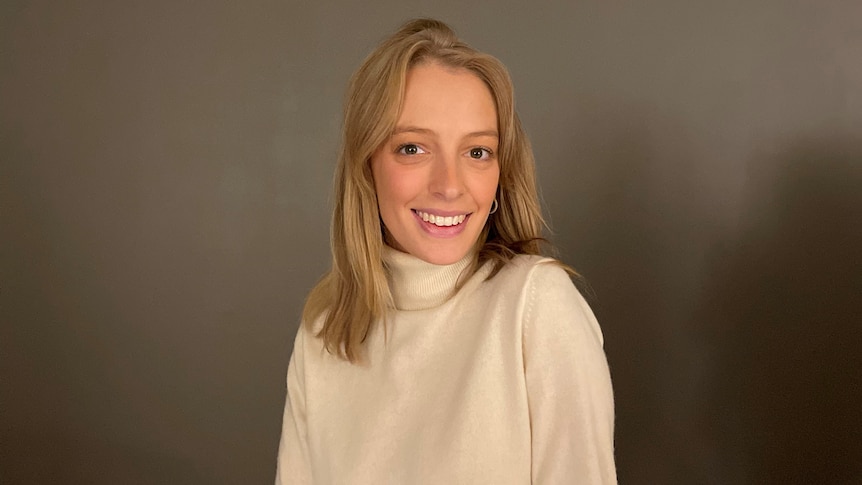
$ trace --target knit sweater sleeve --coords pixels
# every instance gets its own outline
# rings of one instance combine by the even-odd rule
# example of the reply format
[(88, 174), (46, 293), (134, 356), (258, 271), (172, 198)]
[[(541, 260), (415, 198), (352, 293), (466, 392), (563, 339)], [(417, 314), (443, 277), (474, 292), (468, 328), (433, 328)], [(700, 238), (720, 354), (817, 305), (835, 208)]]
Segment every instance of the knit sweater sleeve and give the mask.
[(283, 417), (282, 430), (278, 453), (275, 485), (295, 484), (310, 484), (312, 480), (308, 452), (305, 392), (304, 353), (304, 328), (300, 327), (297, 333), (287, 372), (287, 395)]
[(603, 336), (594, 315), (565, 272), (552, 264), (539, 263), (532, 270), (526, 287), (522, 341), (531, 430), (532, 460), (532, 484), (567, 483), (616, 484), (616, 477), (613, 450), (614, 410), (612, 390), (608, 366), (603, 349)]

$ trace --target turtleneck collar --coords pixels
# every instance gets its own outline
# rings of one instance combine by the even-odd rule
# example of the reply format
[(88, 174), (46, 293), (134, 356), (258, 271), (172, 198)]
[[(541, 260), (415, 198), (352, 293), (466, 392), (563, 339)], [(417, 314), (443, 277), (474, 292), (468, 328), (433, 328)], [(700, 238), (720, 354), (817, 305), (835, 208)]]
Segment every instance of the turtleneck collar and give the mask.
[(440, 305), (454, 295), (456, 283), (462, 272), (470, 263), (472, 256), (471, 252), (456, 263), (449, 265), (435, 265), (424, 261), (412, 255), (399, 251), (388, 246), (383, 247), (383, 262), (388, 271), (388, 277), (395, 308), (399, 310), (420, 310), (432, 308)]

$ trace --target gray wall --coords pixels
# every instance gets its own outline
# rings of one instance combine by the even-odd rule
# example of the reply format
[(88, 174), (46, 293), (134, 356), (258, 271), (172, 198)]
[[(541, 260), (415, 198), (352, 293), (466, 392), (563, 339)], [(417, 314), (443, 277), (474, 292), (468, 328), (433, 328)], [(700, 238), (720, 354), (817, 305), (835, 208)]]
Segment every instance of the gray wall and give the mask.
[(285, 391), (283, 381), (303, 297), (328, 265), (329, 186), (337, 148), (342, 96), (349, 76), (376, 42), (410, 16), (433, 15), (450, 22), (466, 40), (504, 60), (516, 81), (518, 109), (534, 142), (545, 203), (562, 257), (583, 272), (595, 295), (591, 301), (602, 323), (617, 397), (617, 464), (622, 483), (847, 483), (862, 480), (860, 423), (862, 187), (862, 2), (853, 1), (657, 2), (436, 2), (384, 2), (375, 8), (345, 1), (320, 5), (267, 2), (3, 2), (0, 11), (0, 422), (0, 483), (271, 483)]

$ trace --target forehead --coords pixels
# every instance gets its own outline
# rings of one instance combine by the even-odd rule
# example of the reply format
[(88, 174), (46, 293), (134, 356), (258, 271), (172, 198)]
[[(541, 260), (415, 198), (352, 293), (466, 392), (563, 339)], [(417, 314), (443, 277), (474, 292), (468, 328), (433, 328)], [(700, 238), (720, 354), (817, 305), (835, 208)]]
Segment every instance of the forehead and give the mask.
[(397, 123), (398, 126), (409, 125), (422, 126), (426, 124), (454, 129), (487, 130), (497, 128), (497, 115), (496, 104), (491, 92), (486, 83), (470, 70), (445, 66), (435, 62), (428, 62), (414, 66), (408, 71), (405, 81), (404, 97)]

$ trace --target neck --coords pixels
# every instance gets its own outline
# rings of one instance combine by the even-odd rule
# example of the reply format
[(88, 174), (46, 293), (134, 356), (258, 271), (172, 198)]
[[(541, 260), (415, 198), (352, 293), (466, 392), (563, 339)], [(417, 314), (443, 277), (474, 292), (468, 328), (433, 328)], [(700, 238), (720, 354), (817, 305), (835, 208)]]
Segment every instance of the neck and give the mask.
[(421, 310), (439, 306), (454, 295), (458, 281), (463, 272), (470, 264), (473, 254), (469, 253), (456, 263), (449, 265), (435, 265), (424, 261), (412, 255), (384, 246), (383, 259), (388, 275), (389, 283), (395, 308), (399, 310)]

